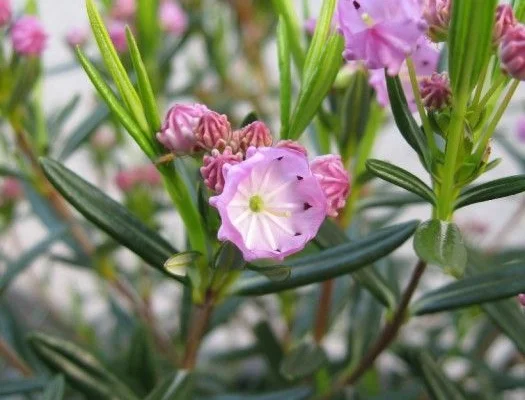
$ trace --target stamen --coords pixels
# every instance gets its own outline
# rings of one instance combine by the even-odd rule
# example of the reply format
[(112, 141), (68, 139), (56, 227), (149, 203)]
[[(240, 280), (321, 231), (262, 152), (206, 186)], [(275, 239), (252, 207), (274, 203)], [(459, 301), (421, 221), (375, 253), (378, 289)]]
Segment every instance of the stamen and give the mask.
[(367, 13), (363, 13), (361, 16), (361, 18), (365, 24), (369, 27), (373, 26), (374, 24), (374, 22), (371, 16)]

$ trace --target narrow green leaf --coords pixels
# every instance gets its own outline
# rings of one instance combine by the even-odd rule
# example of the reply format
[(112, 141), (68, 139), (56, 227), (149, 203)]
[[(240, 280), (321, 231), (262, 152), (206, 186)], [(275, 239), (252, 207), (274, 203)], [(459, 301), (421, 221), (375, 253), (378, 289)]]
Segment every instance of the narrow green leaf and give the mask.
[(149, 124), (149, 132), (153, 134), (159, 131), (161, 126), (161, 121), (156, 100), (145, 65), (144, 64), (134, 37), (129, 27), (126, 27), (126, 36), (131, 58), (137, 79), (141, 101), (144, 108), (145, 114)]
[(261, 354), (266, 360), (274, 380), (278, 382), (282, 381), (279, 370), (284, 356), (283, 350), (279, 341), (276, 337), (270, 325), (265, 320), (257, 324), (254, 328), (254, 333), (257, 340), (257, 345)]
[(61, 375), (56, 376), (46, 387), (44, 391), (40, 400), (62, 400), (64, 395), (65, 385), (64, 377)]
[(412, 205), (417, 204), (421, 204), (425, 201), (419, 196), (415, 195), (411, 193), (383, 193), (377, 192), (372, 197), (366, 198), (358, 202), (357, 208), (360, 210), (364, 210), (370, 208), (386, 207), (391, 208), (398, 208)]
[(0, 176), (8, 176), (17, 178), (22, 179), (27, 179), (28, 177), (23, 173), (6, 165), (1, 165), (0, 163)]
[(227, 241), (222, 244), (216, 255), (214, 262), (214, 269), (236, 270), (240, 270), (244, 267), (245, 263), (244, 259), (241, 252), (239, 250), (233, 243)]
[(105, 83), (104, 79), (79, 48), (77, 48), (77, 56), (82, 66), (93, 84), (110, 109), (137, 143), (150, 159), (156, 159), (156, 151), (151, 142), (145, 137), (143, 132), (130, 113), (122, 106), (110, 87)]
[(514, 265), (502, 267), (488, 272), (485, 272), (470, 276), (432, 291), (426, 294), (414, 304), (413, 309), (415, 314), (419, 315), (444, 311), (475, 305), (507, 298), (525, 292), (525, 265), (522, 263)]
[[(48, 179), (63, 196), (85, 217), (118, 242), (132, 251), (139, 256), (146, 262), (164, 273), (164, 262), (173, 255), (176, 251), (172, 246), (155, 232), (146, 226), (125, 208), (98, 189), (56, 161), (43, 158), (41, 164)], [(186, 279), (176, 278), (185, 284)]]
[(248, 264), (247, 268), (251, 270), (261, 274), (265, 276), (272, 281), (283, 281), (289, 278), (291, 274), (291, 268), (287, 266), (281, 265), (277, 265), (257, 266), (252, 264)]
[(49, 132), (49, 137), (52, 141), (62, 130), (64, 125), (71, 116), (77, 107), (80, 102), (81, 96), (78, 94), (76, 94), (62, 107), (55, 112), (52, 117), (48, 119), (47, 127), (46, 131)]
[(289, 380), (300, 379), (312, 375), (328, 362), (328, 357), (322, 348), (317, 344), (308, 340), (302, 342), (294, 348), (285, 356), (280, 369), (281, 374)]
[(525, 175), (516, 175), (495, 180), (469, 188), (462, 192), (455, 204), (455, 209), (457, 209), (473, 204), (510, 196), (521, 193), (525, 191)]
[(411, 173), (395, 165), (379, 160), (371, 159), (366, 162), (367, 169), (372, 173), (380, 178), (411, 192), (419, 196), (435, 206), (437, 200), (434, 193), (431, 188), (420, 179)]
[(159, 0), (138, 0), (136, 2), (137, 8), (135, 16), (135, 24), (138, 34), (138, 41), (145, 60), (150, 60), (155, 59), (157, 50), (162, 37), (162, 33), (160, 28), (159, 11)]
[(63, 374), (68, 382), (90, 398), (105, 399), (111, 399), (120, 398), (128, 400), (139, 400), (128, 387), (121, 382), (97, 359), (91, 354), (72, 343), (43, 333), (34, 333), (29, 336), (29, 344), (40, 359), (52, 370)]
[(181, 370), (183, 371), (178, 371), (171, 374), (160, 383), (144, 400), (184, 400), (192, 398), (192, 395), (194, 383), (193, 384), (194, 379), (191, 373)]
[(396, 125), (407, 143), (416, 151), (427, 170), (430, 170), (431, 162), (425, 135), (417, 123), (408, 107), (408, 105), (401, 82), (398, 76), (392, 77), (386, 74), (387, 89), (392, 111)]
[(96, 7), (94, 0), (86, 0), (87, 11), (92, 30), (94, 35), (104, 63), (114, 80), (119, 92), (123, 99), (130, 114), (143, 132), (148, 132), (148, 125), (139, 96), (132, 84), (122, 63), (120, 60), (105, 26), (103, 20)]
[(496, 324), (515, 345), (522, 354), (525, 354), (525, 335), (523, 334), (525, 331), (525, 318), (523, 317), (523, 313), (515, 299), (508, 299), (482, 304), (481, 307), (486, 314), (487, 314), (494, 324)]
[(302, 74), (305, 58), (304, 52), (300, 43), (301, 33), (300, 25), (294, 9), (293, 3), (287, 0), (272, 0), (273, 5), (278, 14), (282, 17), (290, 43), (290, 48), (296, 67), (300, 74)]
[(156, 357), (155, 350), (148, 330), (143, 324), (139, 323), (134, 331), (129, 345), (129, 349), (126, 357), (125, 370), (125, 374), (126, 380), (131, 388), (142, 397), (154, 389), (157, 378)]
[(313, 390), (309, 388), (305, 387), (297, 387), (299, 388), (294, 388), (277, 391), (258, 394), (231, 394), (219, 395), (205, 398), (204, 400), (305, 400), (310, 398), (313, 394)]
[(291, 267), (291, 277), (281, 282), (273, 282), (264, 277), (255, 277), (240, 279), (232, 289), (232, 294), (236, 295), (251, 296), (279, 292), (285, 290), (323, 281), (353, 272), (387, 255), (405, 242), (415, 232), (418, 222), (409, 222), (377, 231), (362, 239), (310, 255), (304, 256), (284, 263)]
[(414, 237), (414, 247), (418, 256), (429, 263), (435, 264), (447, 270), (455, 276), (462, 275), (467, 263), (467, 253), (459, 228), (453, 223), (434, 219), (425, 222), (420, 225), (417, 230)]
[(288, 128), (290, 120), (292, 88), (291, 76), (290, 49), (288, 34), (283, 17), (280, 15), (277, 30), (278, 58), (280, 85), (279, 89), (280, 97), (280, 105), (281, 137), (286, 138), (288, 134)]
[(42, 390), (46, 385), (46, 379), (42, 377), (37, 378), (23, 379), (11, 379), (8, 381), (2, 380), (0, 383), (0, 396), (19, 395)]
[(63, 227), (50, 234), (49, 236), (23, 254), (14, 261), (7, 264), (7, 268), (0, 277), (0, 295), (8, 288), (11, 282), (29, 267), (30, 267), (35, 260), (48, 250), (51, 245), (61, 238), (64, 237), (67, 232), (67, 228)]

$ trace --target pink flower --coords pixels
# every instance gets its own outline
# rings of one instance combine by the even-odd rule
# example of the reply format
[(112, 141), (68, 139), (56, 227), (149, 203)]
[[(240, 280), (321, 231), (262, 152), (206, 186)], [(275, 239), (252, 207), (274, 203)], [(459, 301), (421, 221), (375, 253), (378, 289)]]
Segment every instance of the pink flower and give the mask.
[(136, 8), (135, 0), (115, 0), (114, 4), (111, 11), (111, 16), (116, 19), (121, 20), (128, 20), (134, 17), (135, 12)]
[(188, 26), (188, 18), (186, 14), (182, 8), (175, 2), (168, 0), (164, 0), (160, 6), (159, 11), (160, 22), (163, 29), (167, 32), (171, 33), (175, 35), (182, 35), (186, 30)]
[(284, 149), (262, 147), (257, 149), (252, 147), (247, 151), (247, 159), (239, 164), (224, 167), (225, 185), (222, 193), (210, 199), (210, 204), (218, 209), (222, 223), (218, 233), (219, 240), (233, 242), (242, 252), (247, 261), (264, 258), (280, 260), (303, 249), (307, 242), (314, 238), (326, 215), (326, 198), (319, 184), (310, 169), (307, 158), (298, 152)]
[(514, 27), (517, 23), (513, 10), (511, 5), (506, 4), (499, 4), (496, 10), (495, 24), (493, 28), (493, 41), (494, 45), (498, 46), (503, 37), (508, 31), (510, 29)]
[(218, 149), (213, 149), (210, 155), (205, 155), (203, 159), (203, 165), (200, 169), (201, 174), (207, 187), (218, 194), (222, 193), (224, 186), (224, 182), (223, 165), (233, 165), (242, 162), (243, 158), (242, 153), (233, 153), (232, 148), (227, 146), (222, 153)]
[(39, 19), (33, 16), (23, 16), (13, 25), (11, 33), (11, 38), (14, 49), (18, 54), (32, 56), (37, 56), (41, 54), (45, 47), (47, 39), (47, 35)]
[(304, 24), (304, 28), (308, 35), (313, 36), (315, 32), (316, 24), (317, 26), (317, 18), (313, 17), (312, 17), (308, 19), (307, 19)]
[(348, 173), (344, 167), (340, 156), (336, 155), (326, 155), (317, 157), (309, 164), (312, 172), (320, 184), (326, 197), (328, 204), (328, 209), (327, 214), (333, 217), (337, 217), (338, 211), (344, 207), (350, 188), (350, 181)]
[(181, 104), (177, 104), (170, 109), (167, 114), (160, 132), (157, 133), (157, 139), (170, 151), (176, 154), (181, 153), (189, 153), (193, 151), (196, 143), (196, 139), (195, 134), (201, 118), (204, 114), (210, 112), (208, 108), (201, 104), (185, 105)]
[(512, 77), (519, 80), (525, 80), (525, 54), (523, 50), (525, 45), (525, 25), (521, 24), (517, 24), (517, 25), (509, 29), (503, 37), (501, 41), (499, 52), (500, 59), (503, 70), (509, 74)]
[(520, 116), (517, 123), (517, 138), (521, 143), (525, 143), (525, 116)]
[(104, 128), (99, 130), (92, 136), (90, 141), (93, 147), (97, 150), (106, 151), (110, 149), (116, 145), (117, 140), (113, 132), (110, 129)]
[(201, 117), (195, 133), (196, 143), (197, 147), (208, 150), (217, 149), (222, 150), (226, 147), (230, 140), (232, 135), (231, 126), (226, 115), (222, 115), (212, 111), (206, 113)]
[(525, 294), (523, 293), (517, 296), (518, 301), (522, 307), (525, 307)]
[(420, 92), (424, 106), (430, 110), (440, 110), (449, 106), (451, 102), (452, 95), (448, 76), (444, 73), (440, 74), (434, 73), (429, 77), (425, 77), (421, 79), (419, 84)]
[(424, 18), (428, 24), (428, 36), (435, 42), (441, 42), (447, 40), (449, 26), (450, 22), (451, 0), (424, 0), (423, 15)]
[(296, 151), (306, 156), (307, 156), (307, 151), (305, 147), (298, 142), (293, 140), (281, 140), (274, 146), (277, 148), (284, 148)]
[(115, 178), (115, 182), (121, 191), (126, 193), (139, 185), (146, 185), (151, 187), (155, 187), (161, 185), (161, 176), (153, 164), (149, 164), (145, 165), (139, 166), (126, 170), (123, 170), (118, 172)]
[(405, 58), (415, 50), (417, 42), (426, 31), (427, 25), (422, 16), (422, 10), (418, 0), (338, 0), (337, 17), (339, 28), (345, 39), (345, 50), (342, 54), (346, 60), (363, 60), (367, 68), (372, 69), (386, 68), (389, 74), (393, 76), (398, 73)]
[(254, 121), (241, 129), (234, 132), (233, 135), (233, 140), (239, 147), (242, 151), (246, 151), (250, 146), (257, 147), (268, 147), (272, 145), (273, 139), (270, 131), (266, 124), (260, 121)]
[(120, 21), (110, 21), (108, 28), (108, 33), (113, 44), (118, 53), (124, 53), (128, 51), (128, 48), (126, 36), (126, 24)]
[(10, 5), (10, 0), (0, 0), (0, 28), (6, 25), (10, 22), (12, 14), (11, 3)]
[(73, 27), (67, 32), (66, 37), (66, 41), (69, 46), (73, 48), (77, 47), (77, 46), (81, 47), (85, 46), (88, 40), (89, 32), (86, 28), (77, 27)]
[[(412, 57), (415, 67), (417, 77), (429, 76), (437, 70), (439, 58), (439, 52), (435, 46), (423, 37), (419, 40)], [(389, 101), (385, 75), (383, 70), (372, 70), (370, 73), (369, 84), (375, 89), (378, 102), (383, 107), (388, 107)], [(399, 75), (410, 110), (414, 113), (417, 109), (406, 63), (404, 63), (401, 68)]]
[(0, 204), (3, 204), (5, 202), (13, 202), (21, 198), (23, 193), (22, 188), (18, 180), (14, 178), (9, 177), (4, 179), (2, 186), (0, 188), (0, 196), (1, 194)]

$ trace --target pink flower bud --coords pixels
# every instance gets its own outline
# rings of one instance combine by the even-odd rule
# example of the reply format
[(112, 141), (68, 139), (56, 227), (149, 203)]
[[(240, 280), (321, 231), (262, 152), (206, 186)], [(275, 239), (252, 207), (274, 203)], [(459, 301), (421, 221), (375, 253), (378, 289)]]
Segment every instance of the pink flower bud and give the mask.
[(448, 76), (444, 73), (440, 74), (434, 73), (429, 77), (425, 77), (421, 79), (419, 84), (421, 96), (425, 107), (431, 111), (438, 110), (448, 107), (451, 103), (451, 97), (452, 95)]
[(67, 32), (66, 37), (66, 41), (69, 46), (73, 48), (77, 47), (77, 46), (81, 47), (85, 46), (88, 40), (89, 32), (86, 28), (77, 27), (73, 27)]
[(137, 169), (137, 174), (138, 172), (140, 182), (148, 185), (152, 187), (156, 187), (161, 185), (162, 181), (161, 176), (154, 164), (147, 164), (142, 166)]
[(519, 302), (521, 306), (525, 307), (525, 295), (524, 293), (517, 295), (518, 302)]
[(157, 133), (157, 139), (170, 151), (175, 154), (182, 153), (189, 153), (193, 151), (196, 144), (196, 140), (195, 133), (202, 116), (210, 111), (207, 107), (201, 104), (185, 105), (181, 104), (177, 104), (170, 109), (167, 114), (160, 132)]
[(108, 33), (111, 40), (116, 50), (120, 53), (124, 53), (128, 51), (128, 48), (126, 36), (126, 24), (122, 22), (118, 21), (111, 21), (108, 27)]
[(0, 193), (3, 201), (8, 201), (12, 202), (18, 200), (23, 194), (21, 185), (17, 179), (9, 177), (5, 179), (2, 186), (1, 185)]
[(169, 0), (164, 0), (160, 6), (159, 11), (160, 22), (163, 29), (167, 32), (171, 33), (175, 35), (182, 35), (186, 30), (188, 26), (188, 18), (186, 14), (182, 8), (176, 3)]
[(115, 178), (115, 182), (121, 191), (127, 193), (138, 185), (146, 185), (151, 187), (155, 187), (161, 185), (161, 178), (159, 173), (153, 164), (148, 164), (139, 166), (124, 170), (118, 172)]
[(298, 142), (293, 140), (281, 140), (274, 146), (277, 148), (284, 148), (296, 151), (306, 156), (307, 156), (307, 149)]
[(212, 111), (211, 111), (204, 114), (201, 118), (195, 133), (197, 147), (207, 150), (217, 149), (220, 150), (224, 150), (224, 149), (231, 139), (232, 133), (230, 124), (226, 115), (222, 115)]
[(12, 28), (11, 35), (12, 44), (15, 52), (21, 55), (36, 56), (40, 55), (43, 51), (45, 47), (47, 39), (47, 35), (39, 19), (33, 16), (24, 16), (17, 21), (16, 21)]
[(200, 170), (202, 176), (207, 187), (219, 194), (223, 191), (225, 181), (223, 171), (223, 167), (226, 165), (232, 165), (240, 163), (243, 158), (241, 153), (236, 153), (234, 154), (231, 147), (226, 147), (224, 151), (221, 154), (218, 149), (213, 149), (210, 155), (205, 155), (203, 159), (203, 166)]
[(110, 149), (115, 146), (116, 142), (116, 138), (113, 132), (110, 129), (104, 128), (97, 131), (92, 137), (90, 141), (93, 147), (98, 150), (105, 151)]
[(251, 123), (243, 128), (234, 132), (233, 135), (233, 141), (238, 145), (240, 149), (244, 152), (251, 146), (256, 147), (271, 147), (273, 140), (269, 128), (262, 121), (256, 121)]
[(448, 35), (448, 31), (450, 22), (451, 8), (451, 0), (425, 0), (423, 12), (423, 17), (427, 22), (429, 27), (428, 32), (428, 36), (435, 42), (440, 42), (445, 41)]
[(136, 8), (135, 0), (116, 0), (112, 8), (111, 12), (111, 16), (116, 19), (121, 20), (128, 20), (134, 17), (135, 12)]
[(117, 186), (122, 192), (126, 192), (130, 191), (135, 184), (136, 180), (134, 175), (130, 173), (130, 171), (123, 170), (118, 172), (115, 178), (115, 182)]
[(308, 35), (313, 36), (315, 32), (315, 30), (317, 23), (317, 18), (313, 17), (311, 17), (304, 22), (304, 29)]
[(507, 4), (502, 4), (497, 6), (496, 13), (496, 17), (495, 24), (493, 30), (493, 43), (497, 46), (501, 41), (503, 37), (508, 31), (510, 28), (514, 27), (517, 23), (513, 10), (511, 6)]
[(0, 0), (0, 28), (6, 25), (10, 22), (12, 14), (11, 3), (10, 5), (10, 0)]
[(338, 210), (344, 207), (346, 202), (350, 187), (350, 183), (349, 176), (341, 160), (340, 156), (336, 155), (323, 155), (315, 158), (310, 164), (311, 171), (317, 179), (326, 197), (328, 205), (328, 209), (327, 214), (333, 217), (338, 216)]
[(520, 116), (517, 123), (517, 138), (521, 143), (525, 143), (525, 116)]
[(520, 80), (525, 80), (525, 55), (523, 51), (525, 44), (525, 25), (521, 24), (517, 24), (513, 27), (511, 27), (503, 37), (500, 44), (499, 54), (502, 67), (504, 71), (514, 78)]

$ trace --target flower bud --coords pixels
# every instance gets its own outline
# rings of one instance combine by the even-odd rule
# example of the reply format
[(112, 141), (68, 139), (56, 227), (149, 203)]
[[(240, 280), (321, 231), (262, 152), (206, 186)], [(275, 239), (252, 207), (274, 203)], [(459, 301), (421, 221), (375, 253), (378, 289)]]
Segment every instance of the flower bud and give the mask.
[(312, 36), (314, 35), (317, 23), (317, 18), (313, 17), (309, 18), (304, 22), (304, 29), (306, 33), (310, 36)]
[(111, 16), (116, 19), (121, 20), (128, 20), (132, 18), (135, 14), (136, 8), (135, 0), (116, 0), (111, 10)]
[(432, 41), (437, 42), (446, 41), (448, 34), (451, 10), (451, 0), (425, 0), (425, 3), (423, 11), (423, 17), (427, 22), (429, 27), (428, 30), (428, 35)]
[(270, 132), (269, 128), (263, 122), (259, 121), (254, 121), (240, 130), (235, 131), (233, 134), (233, 141), (244, 153), (250, 146), (257, 147), (268, 147), (272, 145), (273, 139)]
[(503, 70), (512, 77), (519, 80), (525, 80), (525, 56), (523, 52), (523, 49), (525, 45), (525, 25), (521, 24), (517, 24), (513, 27), (511, 27), (503, 37), (501, 41), (499, 52), (500, 59)]
[(182, 35), (186, 30), (188, 26), (188, 18), (186, 14), (182, 8), (176, 3), (169, 0), (164, 0), (160, 6), (159, 11), (160, 24), (164, 31), (168, 32), (175, 35)]
[(126, 36), (126, 24), (122, 22), (118, 21), (112, 21), (108, 27), (108, 33), (111, 40), (116, 50), (120, 53), (124, 53), (128, 51), (128, 48)]
[(10, 5), (10, 0), (0, 0), (0, 28), (6, 25), (10, 22), (12, 14), (11, 3)]
[(284, 148), (296, 151), (306, 156), (307, 156), (307, 151), (305, 147), (298, 142), (293, 140), (281, 140), (274, 146), (277, 148)]
[(525, 143), (525, 116), (520, 116), (517, 123), (517, 138), (519, 142), (524, 143)]
[(161, 177), (155, 166), (152, 164), (146, 164), (118, 172), (115, 178), (115, 182), (121, 191), (126, 193), (130, 191), (138, 185), (146, 185), (150, 187), (155, 187), (161, 185)]
[(17, 21), (16, 21), (12, 28), (11, 35), (12, 44), (15, 52), (21, 55), (38, 56), (42, 53), (45, 47), (47, 39), (47, 35), (39, 19), (33, 16), (24, 16)]
[(499, 4), (496, 10), (495, 24), (493, 30), (493, 43), (496, 47), (500, 43), (503, 37), (508, 31), (510, 28), (514, 27), (517, 23), (513, 10), (511, 6), (507, 4)]
[(0, 189), (0, 195), (1, 199), (0, 203), (7, 202), (13, 202), (19, 199), (22, 195), (22, 188), (18, 180), (10, 177), (5, 179)]
[(201, 117), (195, 133), (196, 143), (197, 147), (203, 149), (208, 150), (217, 149), (222, 151), (230, 141), (232, 134), (231, 127), (226, 115), (222, 115), (212, 111), (206, 113)]
[(522, 293), (517, 296), (518, 301), (522, 307), (525, 307), (525, 294), (523, 293)]
[(95, 150), (102, 151), (107, 151), (114, 147), (117, 143), (117, 139), (114, 134), (110, 129), (103, 128), (97, 131), (91, 138), (90, 142)]
[(350, 182), (348, 173), (344, 167), (340, 156), (336, 155), (323, 155), (315, 158), (310, 164), (311, 171), (317, 179), (326, 197), (328, 205), (328, 209), (327, 214), (333, 217), (338, 216), (338, 210), (344, 207), (346, 202), (350, 187)]
[(88, 40), (89, 31), (87, 29), (78, 27), (73, 27), (67, 32), (66, 37), (66, 41), (68, 45), (73, 48), (80, 47), (84, 47)]
[(210, 155), (205, 155), (203, 159), (203, 165), (200, 169), (201, 174), (207, 187), (219, 194), (223, 191), (225, 181), (223, 171), (223, 167), (226, 165), (232, 165), (240, 163), (242, 161), (243, 157), (241, 153), (233, 153), (232, 147), (227, 146), (222, 153), (218, 149), (213, 149)]
[(161, 131), (157, 133), (156, 137), (168, 150), (175, 154), (184, 153), (189, 153), (193, 151), (196, 143), (195, 133), (202, 116), (210, 111), (207, 107), (201, 104), (185, 105), (177, 104), (169, 110), (162, 126)]
[(434, 111), (443, 109), (447, 107), (451, 104), (451, 99), (452, 95), (448, 76), (444, 73), (440, 74), (434, 72), (431, 76), (422, 78), (420, 81), (419, 86), (422, 99), (424, 106), (429, 110)]

